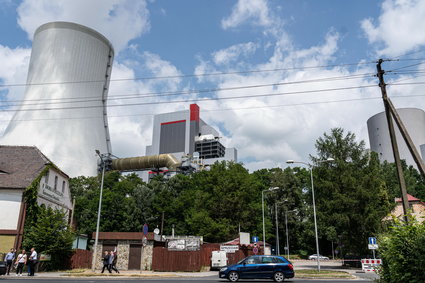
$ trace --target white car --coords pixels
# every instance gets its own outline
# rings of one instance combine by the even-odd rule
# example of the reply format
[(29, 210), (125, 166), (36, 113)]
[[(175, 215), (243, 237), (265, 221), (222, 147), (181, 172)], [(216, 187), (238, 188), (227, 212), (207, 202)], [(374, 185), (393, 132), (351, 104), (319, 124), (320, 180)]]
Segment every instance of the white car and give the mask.
[[(308, 259), (311, 260), (317, 260), (317, 254), (313, 254), (309, 256)], [(320, 255), (319, 256), (319, 260), (329, 260), (329, 257), (324, 256)]]

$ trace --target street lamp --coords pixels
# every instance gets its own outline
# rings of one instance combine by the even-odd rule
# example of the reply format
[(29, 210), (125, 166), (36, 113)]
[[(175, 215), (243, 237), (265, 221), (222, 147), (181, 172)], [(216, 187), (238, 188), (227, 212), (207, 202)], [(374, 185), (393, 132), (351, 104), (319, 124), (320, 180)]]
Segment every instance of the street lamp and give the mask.
[(95, 150), (96, 153), (100, 158), (101, 163), (102, 167), (102, 174), (100, 192), (99, 203), (97, 219), (96, 234), (95, 239), (94, 250), (92, 258), (92, 270), (94, 273), (95, 269), (96, 259), (98, 240), (99, 234), (100, 218), (101, 212), (102, 199), (104, 180), (105, 167), (105, 163), (104, 158), (108, 155), (104, 154), (100, 154), (100, 150)]
[(265, 224), (264, 207), (264, 192), (266, 192), (276, 190), (280, 188), (278, 187), (272, 187), (268, 189), (262, 191), (262, 211), (263, 229), (263, 254), (265, 255)]
[(295, 212), (298, 210), (289, 210), (291, 211), (285, 210), (285, 219), (286, 235), (286, 241), (287, 257), (288, 261), (289, 259), (289, 254), (290, 256), (289, 247), (289, 232), (288, 227), (287, 214), (291, 212)]
[[(292, 164), (296, 163), (303, 164), (309, 167), (311, 180), (312, 197), (313, 207), (314, 220), (315, 232), (316, 243), (317, 261), (317, 268), (320, 273), (320, 262), (319, 255), (320, 257), (319, 248), (318, 236), (317, 225), (316, 213), (315, 200), (314, 190), (313, 177), (313, 170), (314, 165), (304, 162), (291, 160), (287, 160), (287, 164)], [(331, 162), (335, 160), (332, 158), (328, 158), (325, 160), (320, 160), (316, 163)]]

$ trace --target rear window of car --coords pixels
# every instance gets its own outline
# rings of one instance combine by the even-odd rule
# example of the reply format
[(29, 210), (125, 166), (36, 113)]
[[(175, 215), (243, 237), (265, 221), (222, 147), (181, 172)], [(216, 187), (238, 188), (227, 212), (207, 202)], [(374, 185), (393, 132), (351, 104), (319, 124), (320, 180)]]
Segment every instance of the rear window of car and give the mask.
[(280, 258), (276, 257), (273, 257), (273, 261), (276, 263), (284, 263), (284, 261)]
[(273, 263), (275, 262), (273, 257), (262, 257), (262, 263)]

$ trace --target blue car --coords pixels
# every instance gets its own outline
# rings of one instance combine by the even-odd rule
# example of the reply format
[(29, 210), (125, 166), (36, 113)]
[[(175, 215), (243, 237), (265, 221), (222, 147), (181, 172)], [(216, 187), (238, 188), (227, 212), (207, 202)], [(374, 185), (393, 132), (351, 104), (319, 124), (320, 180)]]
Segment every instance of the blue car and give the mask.
[(240, 279), (272, 279), (277, 282), (283, 282), (287, 278), (293, 278), (295, 274), (292, 263), (282, 256), (276, 256), (256, 255), (254, 256), (250, 256), (240, 261), (236, 264), (225, 267), (220, 269), (219, 276), (221, 278), (225, 278), (232, 282), (236, 282)]

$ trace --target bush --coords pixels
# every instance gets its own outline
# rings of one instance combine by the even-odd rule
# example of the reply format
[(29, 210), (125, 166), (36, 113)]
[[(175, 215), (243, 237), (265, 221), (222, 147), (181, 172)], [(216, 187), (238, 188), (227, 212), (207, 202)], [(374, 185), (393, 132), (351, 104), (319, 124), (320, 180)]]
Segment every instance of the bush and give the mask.
[(380, 236), (378, 241), (380, 254), (383, 262), (379, 273), (381, 278), (381, 282), (389, 283), (410, 282), (408, 283), (425, 282), (425, 224), (420, 224), (413, 219), (410, 219), (408, 225), (400, 221), (395, 220), (394, 224), (387, 233)]
[(43, 262), (42, 266), (44, 270), (56, 270), (65, 268), (68, 264), (72, 251), (72, 243), (75, 236), (67, 224), (65, 215), (62, 211), (42, 206), (39, 208), (37, 220), (34, 225), (30, 227), (25, 231), (24, 240), (22, 245), (28, 252), (33, 246), (38, 253), (38, 257), (42, 253), (51, 255), (51, 261)]

